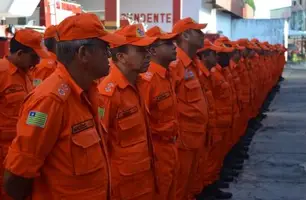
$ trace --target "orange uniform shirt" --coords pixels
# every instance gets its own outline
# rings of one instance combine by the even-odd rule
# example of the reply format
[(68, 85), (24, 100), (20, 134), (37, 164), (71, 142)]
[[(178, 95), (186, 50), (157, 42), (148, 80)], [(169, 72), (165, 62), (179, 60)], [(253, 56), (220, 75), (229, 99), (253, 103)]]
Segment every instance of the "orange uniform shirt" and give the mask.
[(99, 122), (98, 107), (98, 99), (97, 86), (93, 84), (90, 90), (86, 93), (75, 83), (63, 65), (59, 64), (56, 71), (43, 83), (39, 86), (28, 96), (23, 105), (21, 115), (17, 125), (17, 136), (13, 141), (5, 161), (5, 168), (9, 171), (19, 176), (29, 178), (34, 178), (34, 182), (32, 196), (32, 200), (57, 200), (61, 199), (74, 200), (106, 200), (109, 193), (109, 167), (107, 157), (107, 153), (104, 142), (104, 136)]
[(221, 66), (217, 65), (217, 66), (212, 68), (211, 71), (211, 77), (213, 90), (213, 94), (215, 101), (216, 106), (217, 122), (217, 128), (230, 128), (232, 124), (233, 120), (233, 115), (232, 117), (233, 109), (233, 105), (232, 107), (233, 100), (233, 96), (230, 84), (227, 81), (223, 75)]
[(177, 107), (177, 101), (175, 92), (172, 84), (170, 80), (169, 72), (163, 67), (153, 62), (151, 62), (150, 66), (147, 72), (142, 74), (141, 77), (142, 77), (141, 84), (139, 84), (140, 92), (145, 101), (146, 109), (148, 113), (152, 135), (158, 135), (169, 139), (169, 140), (174, 140), (178, 135)]
[(141, 74), (141, 80), (139, 86), (141, 96), (144, 98), (149, 120), (156, 161), (156, 174), (158, 182), (159, 192), (155, 199), (164, 200), (172, 200), (176, 199), (176, 186), (175, 181), (178, 175), (178, 165), (179, 165), (176, 141), (179, 132), (177, 116), (177, 98), (170, 78), (169, 70), (156, 63), (151, 61), (150, 65), (146, 73)]
[(20, 107), (26, 95), (33, 89), (31, 83), (29, 76), (24, 72), (20, 70), (5, 58), (0, 60), (0, 140), (4, 140), (9, 139), (10, 141), (14, 138), (15, 134), (11, 136), (7, 136), (5, 132), (7, 131), (15, 133)]
[(50, 54), (50, 58), (46, 59), (41, 59), (40, 63), (34, 67), (32, 71), (31, 72), (31, 76), (33, 80), (33, 86), (36, 87), (44, 80), (48, 77), (55, 71), (57, 64), (57, 59), (56, 55), (51, 52), (49, 52)]
[(101, 119), (102, 126), (107, 130), (107, 144), (110, 154), (112, 181), (112, 199), (133, 199), (135, 198), (152, 200), (154, 193), (154, 181), (152, 161), (152, 143), (149, 132), (146, 117), (146, 113), (143, 101), (140, 97), (137, 86), (132, 86), (119, 69), (112, 63), (111, 70), (108, 76), (104, 78), (98, 87), (100, 95), (100, 105), (103, 116)]
[(183, 148), (192, 149), (196, 149), (203, 145), (204, 140), (208, 121), (208, 106), (203, 92), (201, 86), (198, 75), (198, 68), (195, 61), (199, 58), (190, 59), (188, 55), (181, 49), (177, 47), (177, 60), (171, 63), (171, 69), (178, 101), (179, 120), (180, 128), (180, 135), (179, 146)]

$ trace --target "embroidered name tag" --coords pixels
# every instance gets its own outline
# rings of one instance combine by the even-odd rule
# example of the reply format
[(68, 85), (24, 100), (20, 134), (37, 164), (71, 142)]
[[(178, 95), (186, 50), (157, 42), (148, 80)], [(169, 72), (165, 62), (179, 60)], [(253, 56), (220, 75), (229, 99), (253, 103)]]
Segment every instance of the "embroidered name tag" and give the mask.
[(156, 102), (159, 102), (166, 99), (170, 97), (170, 92), (168, 91), (169, 92), (164, 92), (159, 95), (158, 96), (154, 98)]
[(94, 127), (94, 123), (93, 119), (90, 119), (79, 123), (72, 126), (72, 134), (76, 134), (83, 131), (88, 129)]
[(22, 85), (13, 84), (15, 85), (11, 85), (8, 89), (7, 87), (4, 91), (4, 94), (16, 93), (17, 92), (24, 91), (24, 87), (23, 89)]
[(120, 119), (131, 115), (137, 112), (138, 112), (138, 107), (136, 106), (129, 108), (125, 110), (118, 112), (117, 117), (117, 119)]

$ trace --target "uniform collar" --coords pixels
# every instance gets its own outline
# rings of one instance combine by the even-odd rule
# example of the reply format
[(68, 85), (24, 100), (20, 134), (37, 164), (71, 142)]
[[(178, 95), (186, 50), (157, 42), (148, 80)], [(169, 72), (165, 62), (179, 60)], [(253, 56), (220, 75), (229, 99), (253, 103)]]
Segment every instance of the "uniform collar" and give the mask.
[(159, 64), (156, 63), (152, 61), (150, 63), (149, 71), (153, 73), (156, 73), (163, 78), (166, 78), (167, 69), (163, 67)]
[(176, 49), (177, 53), (177, 57), (182, 61), (185, 67), (189, 66), (192, 62), (192, 60), (181, 48), (177, 47)]
[[(69, 86), (70, 87), (72, 91), (76, 92), (79, 97), (81, 98), (82, 95), (84, 95), (84, 90), (73, 80), (71, 76), (67, 70), (64, 65), (58, 62), (57, 67), (57, 69), (56, 69), (61, 77), (62, 77)], [(97, 88), (97, 86), (96, 82), (93, 81), (92, 85), (90, 89), (91, 90), (93, 88)]]
[(51, 59), (55, 61), (57, 60), (57, 57), (55, 53), (54, 55), (54, 53), (49, 51), (50, 56), (50, 60)]
[(120, 70), (115, 63), (111, 62), (110, 64), (111, 70), (109, 76), (111, 76), (113, 81), (117, 83), (119, 87), (123, 89), (127, 87), (129, 85), (130, 85), (129, 81), (127, 79)]
[(230, 67), (231, 69), (235, 69), (237, 65), (233, 60), (230, 60)]
[(198, 59), (195, 60), (195, 61), (201, 72), (207, 77), (211, 76), (210, 75), (210, 72), (209, 71), (202, 61)]
[(18, 68), (12, 63), (6, 58), (8, 57), (6, 57), (3, 59), (7, 62), (8, 66), (9, 74), (11, 75), (15, 74), (18, 70)]

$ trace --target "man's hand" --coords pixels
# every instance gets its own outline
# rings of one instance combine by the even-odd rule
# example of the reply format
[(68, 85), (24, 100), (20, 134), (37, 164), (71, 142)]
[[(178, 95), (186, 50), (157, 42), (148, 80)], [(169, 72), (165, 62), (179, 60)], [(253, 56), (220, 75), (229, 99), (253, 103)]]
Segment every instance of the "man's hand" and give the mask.
[(24, 200), (29, 196), (31, 195), (32, 191), (32, 189), (33, 179), (24, 178), (16, 175), (6, 170), (5, 169), (4, 176), (4, 188), (7, 194), (15, 200)]

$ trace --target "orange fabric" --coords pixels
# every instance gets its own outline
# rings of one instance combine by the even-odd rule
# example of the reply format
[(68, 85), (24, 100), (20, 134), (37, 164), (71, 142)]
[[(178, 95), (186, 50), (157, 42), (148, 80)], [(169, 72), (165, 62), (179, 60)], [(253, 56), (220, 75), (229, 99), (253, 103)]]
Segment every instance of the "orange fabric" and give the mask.
[(201, 88), (198, 75), (198, 68), (195, 61), (199, 59), (195, 57), (192, 59), (181, 49), (177, 47), (177, 60), (171, 63), (171, 72), (174, 79), (174, 84), (177, 95), (178, 105), (180, 132), (178, 141), (180, 165), (179, 170), (179, 175), (177, 181), (177, 199), (181, 199), (185, 200), (189, 198), (194, 198), (194, 194), (191, 193), (190, 189), (193, 185), (193, 178), (197, 170), (197, 156), (198, 156), (200, 147), (205, 144), (206, 132), (208, 120), (208, 109), (206, 99)]
[(111, 47), (113, 48), (128, 44), (130, 44), (136, 46), (147, 46), (153, 43), (157, 38), (158, 37), (150, 37), (145, 35), (145, 31), (143, 25), (141, 24), (132, 24), (134, 25), (129, 25), (122, 28), (116, 31), (115, 34), (124, 36), (126, 39), (126, 40), (120, 43), (112, 44)]
[[(32, 196), (32, 200), (43, 200), (65, 199), (82, 200), (86, 199), (97, 200), (106, 199), (109, 192), (109, 169), (107, 153), (104, 141), (104, 133), (99, 125), (98, 104), (98, 96), (96, 85), (93, 84), (90, 90), (86, 93), (75, 83), (66, 70), (60, 63), (57, 70), (44, 82), (29, 95), (23, 105), (21, 114), (17, 126), (17, 136), (13, 141), (4, 164), (7, 170), (19, 176), (29, 178), (34, 178)], [(41, 113), (46, 115), (46, 119), (44, 123), (34, 124), (29, 121), (30, 117), (33, 116), (33, 111), (35, 115)]]
[(220, 51), (219, 52), (229, 53), (234, 51), (235, 49), (233, 47), (229, 47), (225, 46), (223, 42), (219, 40), (216, 40), (214, 43), (214, 45), (220, 48)]
[(192, 18), (188, 17), (183, 19), (182, 19), (176, 22), (173, 27), (172, 32), (176, 34), (179, 34), (189, 29), (194, 29), (199, 30), (203, 29), (208, 25), (206, 24), (200, 24), (195, 22)]
[(44, 34), (44, 39), (55, 38), (57, 37), (57, 27), (54, 25), (49, 26), (45, 31)]
[(214, 44), (207, 39), (205, 39), (204, 42), (204, 47), (198, 50), (197, 53), (200, 53), (204, 51), (210, 49), (208, 50), (212, 50), (218, 52), (222, 52), (222, 47), (214, 45)]
[[(32, 89), (31, 82), (27, 74), (20, 70), (5, 58), (0, 60), (0, 162), (3, 163), (5, 157), (6, 157), (8, 149), (12, 141), (16, 135), (16, 126), (18, 118), (20, 108), (23, 101), (26, 96)], [(1, 164), (0, 171), (0, 186), (1, 190), (3, 189), (2, 185), (3, 181), (2, 177), (4, 172), (3, 166)], [(4, 191), (0, 191), (0, 199), (9, 198), (4, 195)]]
[(38, 32), (32, 29), (22, 29), (18, 31), (17, 31), (14, 36), (16, 40), (17, 41), (22, 44), (33, 49), (37, 54), (39, 57), (43, 58), (47, 58), (50, 56), (47, 49), (43, 44), (43, 40), (42, 35)]
[(31, 69), (31, 76), (33, 80), (33, 86), (36, 87), (44, 80), (48, 77), (55, 71), (57, 64), (57, 60), (56, 55), (51, 52), (49, 52), (51, 56), (47, 59), (41, 59), (39, 64), (34, 67), (32, 71)]
[(111, 62), (111, 70), (108, 76), (104, 78), (98, 87), (100, 94), (100, 98), (99, 102), (100, 106), (103, 110), (103, 115), (101, 119), (101, 123), (107, 132), (105, 136), (107, 139), (107, 144), (110, 154), (112, 181), (112, 200), (130, 199), (141, 200), (153, 200), (155, 195), (154, 168), (154, 162), (151, 136), (149, 130), (144, 103), (139, 94), (137, 86), (131, 85), (126, 78), (115, 64)]
[(148, 30), (147, 29), (146, 35), (150, 37), (157, 37), (158, 39), (165, 40), (172, 39), (178, 35), (174, 33), (167, 33), (162, 31), (160, 27), (156, 26), (155, 26), (153, 27)]
[(125, 38), (121, 36), (114, 34), (111, 33), (105, 30), (105, 29), (97, 15), (90, 13), (81, 13), (83, 14), (79, 14), (65, 18), (57, 27), (57, 35), (56, 40), (61, 41), (78, 40), (92, 38), (97, 38), (109, 43), (114, 44), (120, 44), (124, 42), (125, 42)]
[(176, 139), (178, 135), (177, 106), (177, 101), (175, 92), (171, 82), (171, 78), (167, 69), (152, 61), (147, 72), (141, 75), (142, 78), (139, 85), (140, 93), (142, 97), (144, 97), (146, 109), (148, 114), (152, 136), (156, 159), (156, 163), (157, 177), (159, 189), (159, 194), (157, 194), (156, 199), (163, 200), (176, 200), (176, 181), (178, 173), (178, 155), (176, 143)]

